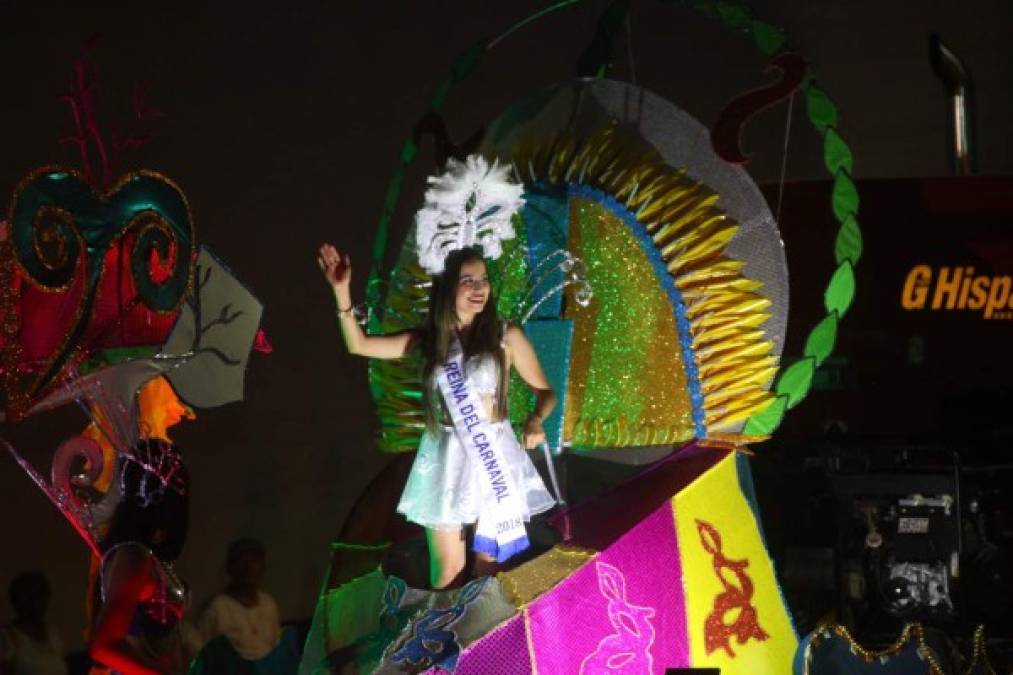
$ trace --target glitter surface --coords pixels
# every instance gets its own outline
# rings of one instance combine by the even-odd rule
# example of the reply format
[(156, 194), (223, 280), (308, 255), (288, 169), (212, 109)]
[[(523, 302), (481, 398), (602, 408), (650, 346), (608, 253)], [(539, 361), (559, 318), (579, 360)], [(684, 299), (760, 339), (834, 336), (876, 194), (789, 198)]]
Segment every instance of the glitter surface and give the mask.
[[(504, 242), (504, 254), (497, 261), (488, 261), (491, 282), (495, 291), (497, 302), (497, 310), (501, 318), (512, 323), (517, 323), (523, 308), (523, 300), (529, 288), (529, 274), (526, 229), (521, 222), (521, 216), (515, 215), (514, 222), (516, 235), (515, 239)], [(516, 434), (520, 437), (524, 422), (530, 412), (534, 407), (535, 399), (531, 390), (515, 370), (511, 369), (508, 391), (508, 403), (509, 417)]]
[(556, 406), (543, 423), (549, 449), (555, 452), (563, 446), (563, 418), (566, 407), (566, 391), (568, 378), (573, 329), (572, 321), (565, 320), (551, 320), (545, 319), (529, 321), (524, 325), (525, 332), (537, 354), (543, 371), (558, 398)]
[(508, 600), (520, 609), (551, 589), (589, 560), (596, 552), (588, 550), (558, 545), (543, 554), (507, 572), (501, 572), (497, 576)]
[(565, 317), (575, 322), (564, 434), (574, 448), (639, 446), (683, 442), (694, 438), (694, 422), (672, 305), (657, 280), (651, 264), (634, 235), (617, 215), (592, 200), (573, 196), (570, 206), (570, 250), (584, 260), (594, 297), (586, 309), (577, 304), (568, 293)]
[[(564, 443), (575, 449), (612, 448), (675, 444), (696, 438), (718, 438), (740, 430), (743, 421), (770, 404), (774, 397), (768, 388), (777, 368), (778, 333), (768, 323), (780, 300), (769, 296), (762, 281), (745, 275), (746, 262), (726, 255), (741, 225), (717, 204), (722, 197), (612, 122), (584, 136), (569, 130), (516, 138), (507, 155), (525, 176), (530, 207), (521, 212), (517, 243), (525, 237), (527, 246), (519, 255), (527, 264), (504, 261), (490, 273), (500, 294), (499, 311), (516, 322), (532, 310), (539, 319), (555, 318), (557, 284), (543, 283), (543, 277), (558, 279), (551, 256), (561, 254), (560, 260), (579, 260), (581, 283), (563, 292), (563, 318), (575, 320), (570, 379), (565, 388)], [(407, 449), (404, 442), (418, 433), (419, 403), (410, 400), (413, 376), (405, 367), (377, 366), (372, 378), (387, 449)], [(513, 424), (521, 424), (532, 406), (530, 391), (513, 375), (509, 402)], [(418, 311), (425, 297), (416, 291), (414, 300), (393, 284), (387, 306), (406, 316)], [(545, 287), (550, 291), (544, 305), (532, 307), (529, 294)], [(417, 267), (410, 251), (403, 251), (401, 264)], [(591, 304), (584, 303), (577, 291), (594, 294)], [(577, 279), (560, 268), (565, 282)]]

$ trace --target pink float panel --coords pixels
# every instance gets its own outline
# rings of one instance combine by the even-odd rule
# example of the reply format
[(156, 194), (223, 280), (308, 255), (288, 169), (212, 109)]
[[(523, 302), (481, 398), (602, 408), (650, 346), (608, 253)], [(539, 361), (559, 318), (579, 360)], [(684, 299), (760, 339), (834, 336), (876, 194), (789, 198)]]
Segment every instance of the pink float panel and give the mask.
[(535, 661), (533, 672), (559, 674), (599, 675), (607, 673), (650, 674), (690, 663), (680, 559), (671, 506), (667, 502), (617, 541), (527, 608)]
[(511, 675), (533, 673), (525, 632), (523, 615), (519, 613), (467, 648), (460, 655), (455, 675)]

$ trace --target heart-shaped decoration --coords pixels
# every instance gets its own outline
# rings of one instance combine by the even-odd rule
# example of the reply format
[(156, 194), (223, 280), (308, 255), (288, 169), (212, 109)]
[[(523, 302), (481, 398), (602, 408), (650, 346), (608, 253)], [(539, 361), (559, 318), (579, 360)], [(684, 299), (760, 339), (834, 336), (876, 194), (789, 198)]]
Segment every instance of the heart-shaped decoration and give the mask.
[(178, 186), (159, 173), (143, 170), (122, 176), (107, 192), (99, 194), (77, 172), (57, 167), (43, 167), (26, 176), (14, 191), (8, 213), (9, 228), (8, 257), (2, 264), (14, 267), (20, 290), (12, 295), (15, 307), (3, 307), (6, 317), (12, 311), (20, 320), (5, 323), (5, 365), (8, 377), (8, 408), (19, 398), (24, 405), (41, 394), (56, 381), (72, 354), (90, 355), (92, 349), (109, 346), (108, 331), (125, 331), (124, 325), (143, 317), (145, 324), (169, 324), (191, 285), (194, 240), (193, 223), (186, 197)]

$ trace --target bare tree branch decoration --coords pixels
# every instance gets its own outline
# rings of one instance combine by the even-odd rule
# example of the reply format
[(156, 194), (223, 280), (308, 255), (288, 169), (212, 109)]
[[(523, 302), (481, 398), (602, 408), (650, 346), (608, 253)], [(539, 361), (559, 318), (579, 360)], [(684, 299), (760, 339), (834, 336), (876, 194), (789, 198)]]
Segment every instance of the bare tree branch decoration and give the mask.
[(222, 307), (218, 316), (202, 325), (203, 317), (201, 299), (203, 290), (209, 285), (213, 269), (209, 267), (202, 267), (199, 263), (196, 267), (196, 289), (188, 303), (194, 312), (194, 336), (191, 348), (191, 352), (195, 355), (206, 353), (213, 355), (229, 366), (238, 366), (243, 362), (225, 353), (220, 349), (215, 347), (203, 346), (204, 339), (211, 330), (217, 327), (226, 327), (245, 314), (242, 310), (232, 311), (232, 303), (228, 303)]

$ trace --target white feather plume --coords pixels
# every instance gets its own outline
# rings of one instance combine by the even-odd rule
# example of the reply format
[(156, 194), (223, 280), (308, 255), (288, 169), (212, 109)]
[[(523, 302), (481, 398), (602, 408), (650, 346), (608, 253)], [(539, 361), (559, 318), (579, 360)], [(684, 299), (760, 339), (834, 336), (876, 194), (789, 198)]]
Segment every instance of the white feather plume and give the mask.
[(419, 263), (430, 275), (443, 272), (446, 255), (454, 250), (475, 245), (481, 245), (485, 257), (496, 260), (502, 253), (502, 241), (515, 237), (512, 216), (524, 205), (523, 186), (509, 181), (509, 166), (499, 165), (495, 159), (491, 166), (482, 155), (471, 155), (463, 162), (452, 159), (448, 160), (447, 171), (441, 175), (429, 177), (424, 206), (416, 214), (416, 243)]

